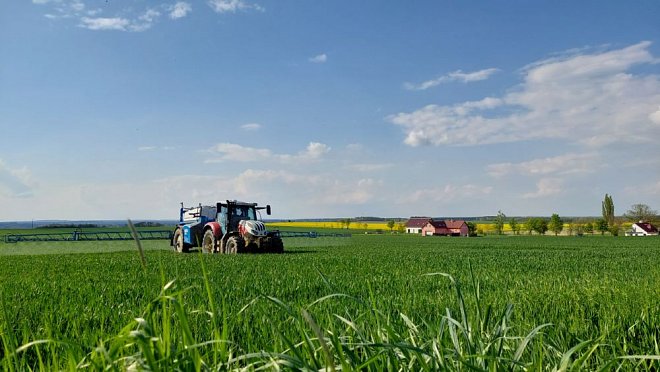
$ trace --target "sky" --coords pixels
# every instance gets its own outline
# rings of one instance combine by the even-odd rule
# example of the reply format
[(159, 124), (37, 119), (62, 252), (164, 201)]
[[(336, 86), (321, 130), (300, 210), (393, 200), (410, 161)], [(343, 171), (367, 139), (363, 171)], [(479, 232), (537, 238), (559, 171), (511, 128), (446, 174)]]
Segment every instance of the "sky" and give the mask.
[(599, 216), (605, 193), (613, 196), (616, 214), (622, 214), (634, 203), (660, 208), (660, 1), (449, 1), (133, 0), (8, 0), (0, 2), (0, 221), (40, 219), (177, 219), (179, 205), (213, 204), (219, 200), (235, 199), (272, 205), (273, 218), (452, 216), (493, 216), (500, 210), (508, 216)]

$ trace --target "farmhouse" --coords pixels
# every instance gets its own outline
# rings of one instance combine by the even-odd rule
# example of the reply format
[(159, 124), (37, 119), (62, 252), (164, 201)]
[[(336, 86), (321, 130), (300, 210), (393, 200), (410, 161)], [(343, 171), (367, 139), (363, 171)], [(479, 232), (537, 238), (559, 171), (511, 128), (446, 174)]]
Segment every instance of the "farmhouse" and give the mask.
[(655, 235), (655, 236), (659, 235), (658, 229), (650, 223), (642, 221), (632, 224), (631, 230), (626, 232), (626, 236), (648, 236)]
[(465, 221), (461, 220), (430, 220), (422, 229), (422, 236), (468, 236), (468, 227)]
[(407, 222), (405, 226), (406, 226), (406, 233), (413, 233), (418, 234), (422, 232), (422, 228), (430, 221), (433, 220), (429, 217), (411, 217)]
[(434, 235), (438, 236), (468, 236), (469, 229), (466, 222), (462, 220), (434, 220), (429, 217), (411, 217), (406, 224), (406, 232), (409, 233), (419, 234), (420, 233), (425, 236), (430, 236)]
[(449, 229), (444, 221), (438, 221), (430, 220), (422, 227), (422, 236), (445, 235), (443, 236), (449, 235)]

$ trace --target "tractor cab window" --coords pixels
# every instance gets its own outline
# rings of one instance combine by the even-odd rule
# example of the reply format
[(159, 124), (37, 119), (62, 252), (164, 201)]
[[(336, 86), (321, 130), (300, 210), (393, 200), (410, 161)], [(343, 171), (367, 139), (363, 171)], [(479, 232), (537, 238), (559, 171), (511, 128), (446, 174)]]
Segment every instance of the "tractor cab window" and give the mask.
[(233, 209), (233, 212), (234, 216), (238, 217), (238, 219), (252, 220), (256, 220), (254, 209), (246, 206), (237, 206), (237, 207)]

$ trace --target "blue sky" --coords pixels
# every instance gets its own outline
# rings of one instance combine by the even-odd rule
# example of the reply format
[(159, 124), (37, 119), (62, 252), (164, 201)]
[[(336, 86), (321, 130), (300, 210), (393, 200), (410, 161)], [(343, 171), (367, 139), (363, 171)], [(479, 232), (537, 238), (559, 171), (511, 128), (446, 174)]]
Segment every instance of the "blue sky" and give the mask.
[(62, 219), (176, 218), (179, 202), (193, 204), (235, 199), (272, 204), (275, 218), (433, 215), (454, 216), (494, 215), (499, 209), (508, 215), (599, 215), (604, 193), (613, 194), (617, 215), (639, 202), (660, 210), (660, 2), (560, 1), (447, 2), (208, 0), (169, 1), (9, 0), (0, 6), (0, 220)]

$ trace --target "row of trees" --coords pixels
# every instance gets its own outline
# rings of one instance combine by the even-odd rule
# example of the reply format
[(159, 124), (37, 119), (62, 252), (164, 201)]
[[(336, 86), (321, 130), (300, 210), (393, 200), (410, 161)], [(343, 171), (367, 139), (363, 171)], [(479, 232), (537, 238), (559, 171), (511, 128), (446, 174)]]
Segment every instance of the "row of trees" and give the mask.
[[(529, 235), (535, 232), (542, 235), (549, 231), (558, 236), (567, 226), (569, 235), (577, 234), (580, 235), (585, 233), (592, 234), (597, 231), (602, 235), (608, 232), (614, 235), (618, 235), (621, 230), (621, 224), (617, 219), (614, 212), (614, 203), (611, 195), (606, 194), (601, 204), (602, 208), (602, 218), (581, 223), (579, 222), (573, 222), (565, 224), (562, 218), (556, 213), (551, 216), (549, 220), (536, 217), (527, 219), (524, 223), (518, 222), (515, 218), (507, 219), (506, 215), (500, 210), (495, 218), (494, 227), (497, 234), (503, 234), (506, 222), (513, 233), (517, 235), (522, 231), (526, 231)], [(657, 212), (645, 204), (633, 204), (623, 217), (629, 221), (654, 221), (658, 216)]]

